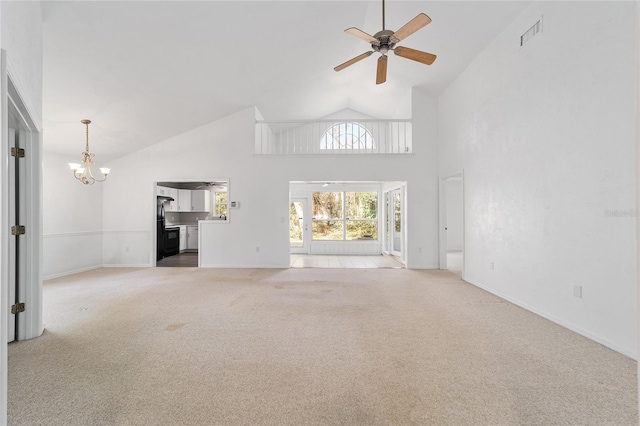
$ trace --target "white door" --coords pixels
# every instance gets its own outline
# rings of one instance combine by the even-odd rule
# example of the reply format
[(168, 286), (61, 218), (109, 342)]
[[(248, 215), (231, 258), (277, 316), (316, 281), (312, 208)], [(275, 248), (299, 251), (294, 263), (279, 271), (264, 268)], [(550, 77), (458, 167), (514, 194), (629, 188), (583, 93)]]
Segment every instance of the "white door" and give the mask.
[(290, 201), (289, 233), (290, 235), (290, 252), (298, 254), (307, 254), (309, 251), (309, 226), (310, 220), (306, 219), (310, 217), (309, 206), (308, 200), (303, 198), (295, 198)]
[(389, 254), (391, 253), (391, 243), (390, 245), (391, 237), (391, 231), (390, 233), (391, 225), (391, 221), (390, 198), (390, 192), (385, 192), (384, 195), (384, 238), (383, 249), (384, 253)]
[(397, 189), (390, 192), (389, 214), (390, 230), (390, 252), (395, 256), (403, 258), (404, 234), (403, 206), (402, 193), (402, 189)]
[(440, 239), (439, 243), (440, 269), (446, 269), (460, 274), (464, 279), (464, 177), (462, 172), (445, 178), (440, 179), (439, 202)]

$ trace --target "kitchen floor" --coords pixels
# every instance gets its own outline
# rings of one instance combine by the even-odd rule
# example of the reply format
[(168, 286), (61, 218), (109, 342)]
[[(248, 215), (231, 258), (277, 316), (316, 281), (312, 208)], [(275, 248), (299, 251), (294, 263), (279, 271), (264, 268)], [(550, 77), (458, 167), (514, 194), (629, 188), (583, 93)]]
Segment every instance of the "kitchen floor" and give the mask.
[(158, 267), (198, 267), (198, 252), (186, 252), (175, 255), (166, 257), (157, 262), (156, 265)]

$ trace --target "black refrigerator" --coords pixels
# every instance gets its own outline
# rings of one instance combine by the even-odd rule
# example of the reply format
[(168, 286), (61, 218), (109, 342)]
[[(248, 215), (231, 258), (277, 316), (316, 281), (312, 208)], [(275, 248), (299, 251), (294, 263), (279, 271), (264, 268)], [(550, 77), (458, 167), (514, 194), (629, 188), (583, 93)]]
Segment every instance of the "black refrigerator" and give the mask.
[(157, 245), (157, 254), (156, 261), (161, 260), (165, 255), (165, 216), (164, 203), (170, 201), (174, 201), (174, 199), (170, 197), (162, 196), (157, 196), (157, 229), (156, 233)]

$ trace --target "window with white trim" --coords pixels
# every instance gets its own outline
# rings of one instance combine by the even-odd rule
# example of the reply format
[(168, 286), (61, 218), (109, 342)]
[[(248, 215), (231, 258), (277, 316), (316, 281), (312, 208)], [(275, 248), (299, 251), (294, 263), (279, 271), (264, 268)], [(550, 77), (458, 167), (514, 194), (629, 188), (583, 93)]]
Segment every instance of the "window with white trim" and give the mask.
[(361, 124), (353, 122), (341, 122), (333, 125), (326, 130), (320, 140), (320, 150), (371, 150), (375, 148), (373, 136), (369, 130)]
[(215, 195), (215, 214), (216, 216), (227, 215), (227, 192), (216, 192)]
[(317, 241), (341, 241), (364, 240), (377, 240), (378, 222), (377, 218), (378, 202), (378, 192), (312, 192), (312, 240)]

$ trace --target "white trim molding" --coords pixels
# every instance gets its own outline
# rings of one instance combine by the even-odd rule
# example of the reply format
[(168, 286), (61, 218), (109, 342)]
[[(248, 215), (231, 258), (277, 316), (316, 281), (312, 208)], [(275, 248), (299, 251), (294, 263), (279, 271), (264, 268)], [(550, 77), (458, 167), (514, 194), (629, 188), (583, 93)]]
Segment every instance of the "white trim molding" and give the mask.
[(627, 350), (612, 342), (608, 339), (600, 334), (594, 333), (573, 324), (560, 319), (553, 315), (533, 307), (516, 299), (509, 297), (498, 291), (496, 291), (480, 283), (465, 279), (465, 281), (494, 295), (524, 309), (572, 331), (603, 345), (632, 359), (637, 360), (638, 358), (638, 353), (634, 353)]

